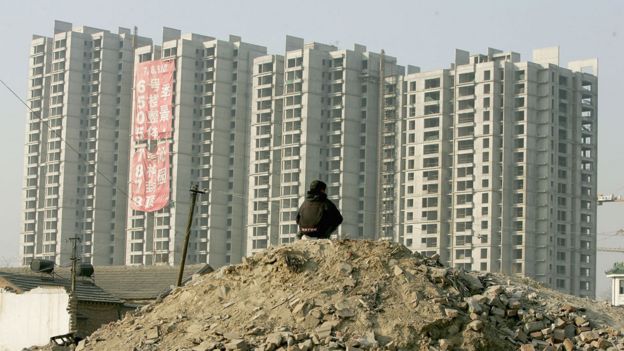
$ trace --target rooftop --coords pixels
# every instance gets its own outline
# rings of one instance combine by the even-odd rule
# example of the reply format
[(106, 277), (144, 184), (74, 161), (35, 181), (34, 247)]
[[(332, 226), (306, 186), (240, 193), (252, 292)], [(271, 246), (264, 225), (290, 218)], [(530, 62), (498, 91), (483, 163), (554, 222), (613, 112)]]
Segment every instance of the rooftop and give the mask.
[[(0, 287), (7, 287), (16, 290), (17, 294), (29, 291), (38, 287), (63, 287), (67, 292), (71, 292), (71, 280), (56, 275), (40, 274), (21, 274), (4, 272), (0, 271)], [(94, 302), (116, 304), (123, 304), (122, 300), (105, 291), (100, 287), (89, 281), (77, 280), (76, 285), (76, 294), (78, 301), (89, 302)]]
[[(77, 281), (80, 286), (94, 286), (119, 300), (149, 300), (157, 297), (176, 283), (179, 270), (179, 266), (157, 265), (153, 266), (96, 266), (92, 279), (79, 277)], [(0, 277), (7, 276), (19, 276), (21, 280), (29, 282), (24, 286), (30, 286), (26, 291), (35, 287), (37, 283), (52, 285), (60, 285), (59, 281), (70, 283), (70, 269), (57, 267), (53, 276), (32, 272), (27, 266), (17, 268), (0, 268)], [(195, 274), (202, 274), (211, 272), (213, 270), (208, 264), (186, 265), (183, 280), (188, 280)]]

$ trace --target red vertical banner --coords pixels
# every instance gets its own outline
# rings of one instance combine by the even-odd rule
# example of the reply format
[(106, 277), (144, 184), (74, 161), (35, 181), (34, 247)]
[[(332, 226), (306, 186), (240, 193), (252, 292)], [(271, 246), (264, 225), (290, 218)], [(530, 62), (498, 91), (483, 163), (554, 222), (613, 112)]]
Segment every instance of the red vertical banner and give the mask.
[(170, 157), (169, 146), (169, 142), (165, 141), (158, 144), (155, 152), (149, 155), (148, 167), (146, 177), (146, 194), (145, 211), (150, 212), (158, 210), (166, 206), (169, 202), (170, 184), (169, 155)]
[(157, 60), (142, 62), (137, 65), (135, 80), (135, 91), (134, 95), (135, 103), (133, 130), (133, 139), (136, 141), (147, 140), (157, 140), (171, 137), (172, 125), (172, 116), (173, 74), (175, 67), (175, 61), (171, 60)]
[(134, 150), (134, 152), (131, 158), (130, 173), (130, 186), (131, 208), (135, 210), (143, 211), (145, 203), (146, 178), (146, 174), (148, 166), (147, 151), (146, 147), (141, 147)]
[(159, 210), (168, 205), (170, 191), (169, 146), (169, 142), (165, 141), (158, 144), (154, 152), (147, 152), (147, 148), (143, 147), (136, 150), (132, 158), (131, 170), (132, 174), (131, 187), (131, 208), (138, 211), (151, 212)]

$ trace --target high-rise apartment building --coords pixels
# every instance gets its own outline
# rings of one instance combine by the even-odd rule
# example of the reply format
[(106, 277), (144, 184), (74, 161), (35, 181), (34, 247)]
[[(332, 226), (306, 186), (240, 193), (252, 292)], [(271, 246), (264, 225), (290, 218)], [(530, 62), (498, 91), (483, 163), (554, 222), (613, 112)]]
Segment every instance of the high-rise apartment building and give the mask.
[[(367, 51), (364, 46), (358, 45), (352, 50), (339, 50), (333, 46), (317, 43), (304, 44), (302, 39), (287, 37), (286, 54), (259, 57), (254, 61), (253, 76), (253, 95), (247, 230), (247, 254), (256, 252), (270, 246), (293, 241), (297, 232), (296, 213), (310, 182), (315, 179), (326, 181), (328, 195), (342, 211), (344, 221), (337, 234), (342, 237), (375, 239), (375, 226), (377, 175), (377, 148), (379, 117), (379, 87), (381, 55)], [(402, 73), (402, 68), (396, 65), (396, 59), (384, 56), (384, 72), (391, 74)]]
[[(148, 46), (136, 48), (136, 62), (160, 59), (170, 59), (175, 61), (173, 105), (173, 134), (170, 143), (171, 185), (170, 204), (155, 212), (136, 211), (128, 207), (126, 254), (125, 264), (176, 264), (180, 262), (190, 204), (190, 187), (193, 183), (205, 190), (205, 194), (199, 195), (192, 225), (187, 263), (209, 263), (216, 267), (239, 261), (243, 255), (249, 158), (252, 63), (255, 58), (266, 54), (266, 48), (242, 42), (239, 37), (231, 36), (228, 42), (197, 34), (182, 34), (177, 30), (164, 28), (162, 46)], [(142, 147), (146, 141), (132, 141), (132, 148)]]
[[(404, 113), (395, 131), (397, 154), (382, 162), (397, 162), (399, 171), (387, 187), (393, 187), (397, 200), (393, 210), (397, 215), (394, 237), (411, 249), (429, 254), (439, 253), (444, 264), (467, 269), (527, 275), (558, 290), (581, 296), (595, 296), (596, 252), (597, 60), (571, 62), (567, 69), (559, 66), (559, 48), (534, 50), (533, 62), (520, 62), (520, 54), (490, 49), (487, 55), (472, 55), (458, 49), (455, 62), (449, 69), (404, 75), (402, 84), (386, 83), (387, 92), (396, 91), (397, 105)], [(583, 72), (589, 67), (593, 74)]]
[[(398, 66), (395, 58), (356, 45), (351, 51), (287, 36), (285, 55), (267, 55), (266, 48), (250, 44), (233, 35), (227, 41), (165, 28), (161, 46), (121, 28), (118, 34), (57, 21), (53, 38), (34, 36), (31, 47), (28, 126), (26, 131), (23, 230), (21, 234), (21, 263), (40, 257), (67, 263), (71, 249), (68, 238), (78, 235), (82, 260), (96, 264), (177, 264), (180, 258), (190, 203), (190, 186), (196, 184), (207, 193), (199, 195), (192, 224), (188, 261), (219, 266), (240, 261), (242, 256), (296, 239), (295, 215), (311, 180), (326, 181), (329, 195), (345, 216), (336, 236), (361, 239), (391, 238), (425, 254), (439, 253), (444, 264), (467, 269), (529, 276), (558, 290), (582, 296), (594, 296), (596, 272), (597, 88), (597, 60), (576, 61), (560, 68), (558, 48), (534, 50), (532, 62), (520, 61), (520, 54), (489, 49), (487, 54), (472, 55), (458, 49), (451, 68), (422, 72), (414, 66)], [(173, 98), (173, 130), (170, 142), (170, 202), (163, 209), (149, 213), (133, 210), (127, 205), (130, 153), (141, 147), (153, 148), (156, 141), (131, 141), (133, 74), (137, 63), (166, 58), (175, 62)]]
[(125, 226), (127, 175), (133, 63), (133, 45), (146, 45), (149, 40), (132, 35), (129, 29), (120, 28), (118, 34), (104, 30), (87, 27), (72, 28), (72, 24), (56, 21), (53, 37), (34, 36), (31, 45), (29, 71), (28, 102), (30, 109), (27, 120), (25, 154), (25, 177), (23, 186), (23, 224), (20, 239), (20, 258), (23, 265), (35, 258), (53, 259), (58, 264), (68, 264), (72, 246), (68, 238), (76, 236), (81, 239), (78, 250), (84, 261), (99, 265), (124, 264), (124, 241), (122, 236)]

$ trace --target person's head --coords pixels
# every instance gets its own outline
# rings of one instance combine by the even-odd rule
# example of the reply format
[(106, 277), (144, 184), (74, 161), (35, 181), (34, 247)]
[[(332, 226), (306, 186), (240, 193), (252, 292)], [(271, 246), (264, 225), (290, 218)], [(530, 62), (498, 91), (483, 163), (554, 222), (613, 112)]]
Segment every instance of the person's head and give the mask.
[(325, 193), (326, 191), (326, 185), (323, 181), (319, 180), (315, 180), (311, 182), (310, 187), (310, 192), (317, 193)]

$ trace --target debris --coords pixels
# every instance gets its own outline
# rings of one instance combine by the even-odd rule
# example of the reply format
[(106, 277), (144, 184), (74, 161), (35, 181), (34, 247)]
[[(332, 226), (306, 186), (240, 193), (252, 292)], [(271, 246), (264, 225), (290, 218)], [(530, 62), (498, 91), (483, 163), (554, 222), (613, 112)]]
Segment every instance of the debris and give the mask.
[(104, 326), (80, 343), (77, 350), (134, 350), (138, 351), (169, 350), (203, 351), (210, 350), (246, 351), (252, 349), (261, 351), (406, 350), (512, 350), (533, 351), (624, 350), (624, 314), (621, 309), (556, 292), (528, 279), (485, 273), (467, 272), (441, 265), (439, 256), (428, 258), (390, 241), (317, 240), (297, 242), (272, 248), (246, 259), (244, 264), (229, 266), (201, 276), (159, 301), (128, 315), (124, 319)]

